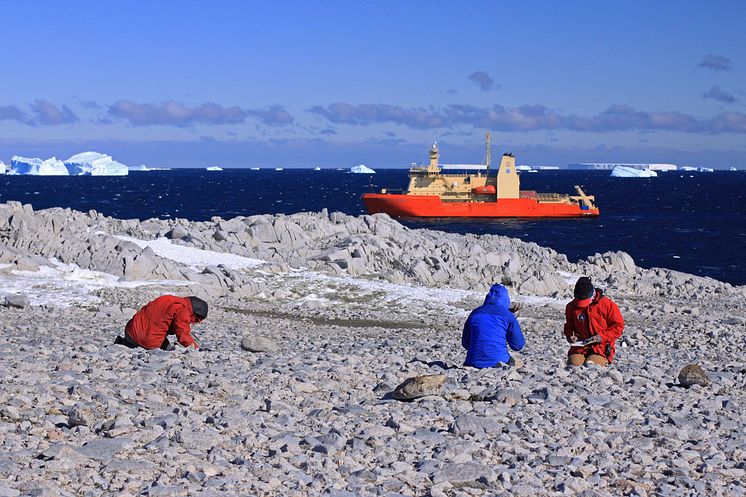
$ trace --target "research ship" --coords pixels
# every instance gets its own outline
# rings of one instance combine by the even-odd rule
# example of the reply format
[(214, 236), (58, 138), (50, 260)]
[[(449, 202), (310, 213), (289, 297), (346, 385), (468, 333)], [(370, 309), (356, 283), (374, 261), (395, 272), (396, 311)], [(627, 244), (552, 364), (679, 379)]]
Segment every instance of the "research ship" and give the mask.
[[(575, 185), (576, 195), (572, 195), (520, 190), (520, 178), (515, 166), (515, 157), (511, 154), (503, 154), (496, 175), (490, 175), (490, 133), (486, 134), (486, 158), (485, 165), (439, 164), (439, 150), (435, 142), (429, 152), (429, 165), (412, 165), (409, 171), (409, 184), (407, 190), (401, 193), (395, 193), (383, 188), (379, 193), (364, 193), (362, 199), (369, 214), (385, 213), (393, 217), (419, 217), (500, 218), (554, 218), (597, 217), (601, 213), (594, 203), (595, 197), (585, 194), (580, 186)], [(443, 174), (442, 169), (476, 170), (476, 173)]]

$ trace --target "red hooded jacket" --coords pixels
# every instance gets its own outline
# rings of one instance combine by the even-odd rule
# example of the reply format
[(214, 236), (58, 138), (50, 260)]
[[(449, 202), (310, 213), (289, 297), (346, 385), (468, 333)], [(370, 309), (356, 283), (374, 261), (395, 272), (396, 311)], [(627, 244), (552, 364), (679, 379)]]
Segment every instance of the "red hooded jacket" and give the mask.
[(587, 305), (582, 301), (575, 299), (568, 303), (565, 310), (566, 320), (564, 327), (564, 334), (569, 339), (573, 334), (580, 340), (585, 340), (597, 334), (601, 337), (602, 342), (582, 347), (570, 347), (568, 354), (580, 354), (587, 355), (591, 353), (600, 355), (612, 362), (615, 352), (615, 341), (622, 336), (624, 325), (624, 321), (618, 306), (609, 298), (603, 295), (602, 291), (597, 289)]
[(191, 335), (191, 324), (197, 322), (194, 315), (190, 299), (169, 295), (165, 295), (155, 299), (140, 309), (126, 325), (125, 332), (129, 338), (145, 349), (153, 349), (160, 348), (167, 335), (176, 335), (177, 340), (182, 346), (197, 345)]

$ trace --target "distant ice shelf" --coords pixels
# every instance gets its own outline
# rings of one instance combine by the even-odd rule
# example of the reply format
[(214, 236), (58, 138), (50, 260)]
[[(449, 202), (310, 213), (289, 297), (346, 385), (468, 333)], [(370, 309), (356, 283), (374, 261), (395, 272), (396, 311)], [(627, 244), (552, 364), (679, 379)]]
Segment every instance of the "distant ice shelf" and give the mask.
[(374, 170), (362, 164), (350, 168), (349, 172), (351, 173), (366, 174), (374, 174), (375, 172)]
[(162, 171), (167, 171), (171, 170), (171, 168), (163, 167), (151, 167), (144, 164), (140, 164), (142, 165), (129, 167), (128, 168), (130, 172), (136, 171), (137, 172)]
[(610, 177), (622, 177), (629, 178), (633, 177), (642, 178), (657, 177), (657, 172), (647, 169), (639, 169), (631, 167), (623, 166), (615, 166), (611, 172)]

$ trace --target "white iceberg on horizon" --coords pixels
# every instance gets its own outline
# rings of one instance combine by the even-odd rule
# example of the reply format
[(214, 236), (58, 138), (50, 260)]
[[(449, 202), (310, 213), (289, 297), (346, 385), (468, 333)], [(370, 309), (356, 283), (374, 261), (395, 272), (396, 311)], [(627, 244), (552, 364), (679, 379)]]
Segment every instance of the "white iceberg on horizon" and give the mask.
[(137, 166), (131, 166), (133, 167), (128, 166), (128, 170), (131, 172), (135, 171), (138, 172), (161, 171), (168, 171), (172, 169), (167, 167), (150, 167), (144, 164)]
[(647, 169), (639, 169), (631, 167), (623, 166), (615, 166), (612, 171), (610, 175), (612, 177), (635, 177), (642, 178), (657, 177), (657, 172)]
[(38, 158), (27, 158), (19, 156), (13, 156), (11, 160), (11, 167), (7, 174), (16, 175), (28, 175), (51, 176), (69, 176), (68, 170), (63, 162), (56, 159), (55, 157), (45, 160)]
[(351, 173), (366, 174), (374, 174), (375, 172), (374, 170), (362, 164), (350, 168), (349, 172)]
[(110, 176), (123, 176), (128, 174), (129, 168), (125, 165), (113, 160), (111, 156), (95, 152), (90, 151), (77, 154), (64, 161), (70, 175)]
[(321, 171), (321, 168), (318, 166), (317, 166), (312, 170), (317, 171)]
[(222, 171), (224, 170), (220, 167), (216, 166), (210, 166), (205, 169), (208, 171)]
[(2, 161), (0, 161), (0, 175), (6, 174), (6, 166), (4, 162)]

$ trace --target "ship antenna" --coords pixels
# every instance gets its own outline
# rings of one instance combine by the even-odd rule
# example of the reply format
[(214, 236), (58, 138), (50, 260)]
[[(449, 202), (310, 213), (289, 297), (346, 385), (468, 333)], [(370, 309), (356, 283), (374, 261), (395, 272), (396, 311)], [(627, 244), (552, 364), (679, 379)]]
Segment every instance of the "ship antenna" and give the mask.
[(490, 175), (489, 174), (489, 170), (491, 161), (491, 136), (489, 131), (487, 131), (486, 134), (486, 176)]

